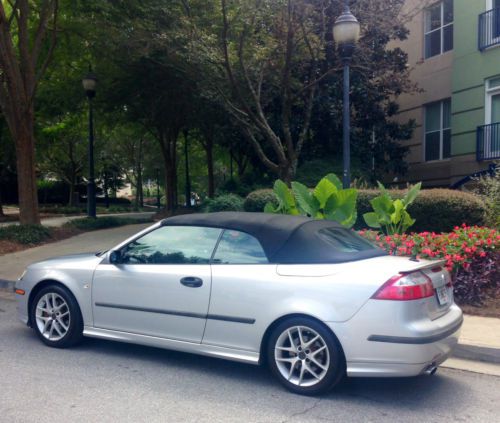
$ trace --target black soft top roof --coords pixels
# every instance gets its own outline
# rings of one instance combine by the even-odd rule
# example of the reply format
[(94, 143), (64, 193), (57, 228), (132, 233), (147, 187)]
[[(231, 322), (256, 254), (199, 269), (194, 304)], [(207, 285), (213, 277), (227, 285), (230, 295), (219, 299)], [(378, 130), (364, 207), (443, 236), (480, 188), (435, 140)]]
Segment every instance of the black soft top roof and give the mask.
[(318, 231), (324, 228), (334, 228), (345, 229), (338, 223), (325, 220), (315, 220), (306, 217), (276, 214), (236, 212), (220, 212), (216, 213), (190, 214), (171, 217), (162, 221), (163, 226), (196, 226), (213, 227), (240, 231), (248, 233), (259, 240), (270, 263), (295, 264), (326, 263), (335, 263), (351, 261), (386, 255), (385, 251), (375, 248), (357, 252), (341, 252), (332, 247), (324, 238), (319, 236)]

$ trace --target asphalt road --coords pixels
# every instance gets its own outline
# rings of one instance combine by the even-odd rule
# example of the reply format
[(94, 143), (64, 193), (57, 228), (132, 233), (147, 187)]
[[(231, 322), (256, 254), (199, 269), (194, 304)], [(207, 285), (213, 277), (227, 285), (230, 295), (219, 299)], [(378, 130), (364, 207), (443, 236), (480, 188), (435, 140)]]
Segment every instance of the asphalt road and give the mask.
[(76, 348), (64, 350), (51, 349), (43, 345), (31, 330), (16, 320), (14, 302), (5, 292), (0, 295), (0, 422), (7, 422), (232, 422), (406, 422), (495, 422), (500, 415), (500, 377), (443, 369), (434, 376), (403, 379), (351, 379), (327, 396), (316, 398), (301, 397), (287, 392), (269, 376), (264, 368), (146, 347), (89, 339)]

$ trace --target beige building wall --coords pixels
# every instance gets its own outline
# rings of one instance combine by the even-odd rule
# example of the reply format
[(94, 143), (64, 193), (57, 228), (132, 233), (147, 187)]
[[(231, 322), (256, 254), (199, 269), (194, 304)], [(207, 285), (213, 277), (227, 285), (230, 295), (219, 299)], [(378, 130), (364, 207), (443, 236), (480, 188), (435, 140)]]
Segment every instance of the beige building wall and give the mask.
[(411, 148), (407, 158), (409, 166), (408, 173), (402, 181), (416, 182), (422, 181), (425, 186), (438, 186), (449, 185), (450, 181), (451, 159), (429, 162), (424, 162), (424, 108), (426, 104), (452, 97), (452, 78), (453, 50), (424, 60), (424, 8), (436, 2), (423, 0), (407, 0), (402, 14), (410, 19), (406, 25), (410, 32), (407, 40), (391, 44), (402, 48), (408, 55), (408, 64), (410, 68), (411, 80), (416, 83), (420, 91), (413, 94), (404, 94), (397, 99), (401, 109), (397, 119), (404, 122), (414, 118), (417, 125), (412, 140), (404, 142)]

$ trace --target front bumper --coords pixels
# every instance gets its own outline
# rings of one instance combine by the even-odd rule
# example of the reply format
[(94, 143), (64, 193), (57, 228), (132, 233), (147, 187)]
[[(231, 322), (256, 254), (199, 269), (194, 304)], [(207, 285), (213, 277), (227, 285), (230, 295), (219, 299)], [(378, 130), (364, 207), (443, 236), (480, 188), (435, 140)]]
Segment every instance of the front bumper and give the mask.
[(394, 377), (415, 376), (423, 373), (431, 366), (437, 366), (446, 360), (452, 353), (458, 342), (463, 321), (462, 310), (453, 304), (446, 314), (434, 320), (424, 319), (409, 322), (404, 320), (404, 313), (395, 312), (391, 309), (391, 314), (385, 315), (383, 310), (374, 310), (383, 306), (382, 302), (374, 302), (373, 306), (369, 305), (351, 320), (342, 324), (334, 323), (327, 323), (338, 337), (343, 348), (346, 359), (347, 375), (353, 377)]

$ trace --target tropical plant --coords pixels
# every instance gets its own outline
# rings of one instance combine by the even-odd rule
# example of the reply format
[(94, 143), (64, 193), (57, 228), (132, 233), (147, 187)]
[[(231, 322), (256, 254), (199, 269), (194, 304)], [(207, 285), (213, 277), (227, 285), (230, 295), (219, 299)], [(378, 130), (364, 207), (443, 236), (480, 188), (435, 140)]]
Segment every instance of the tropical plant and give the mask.
[(390, 235), (395, 234), (402, 234), (415, 223), (415, 219), (411, 217), (406, 208), (415, 200), (421, 189), (421, 183), (411, 186), (402, 199), (393, 199), (382, 183), (377, 181), (381, 194), (370, 201), (373, 211), (364, 214), (363, 217), (368, 226), (374, 228), (382, 228), (385, 233)]
[(356, 221), (357, 215), (356, 209), (357, 189), (343, 189), (342, 184), (338, 177), (333, 174), (329, 174), (321, 179), (312, 191), (304, 185), (295, 181), (291, 183), (291, 189), (282, 181), (278, 179), (274, 185), (274, 192), (278, 201), (277, 207), (271, 202), (266, 204), (264, 211), (268, 213), (277, 213), (308, 216), (314, 218), (332, 220), (337, 222), (348, 228), (352, 227)]

